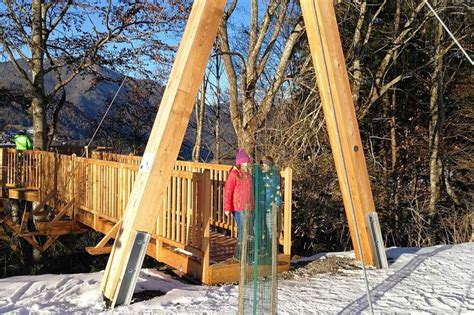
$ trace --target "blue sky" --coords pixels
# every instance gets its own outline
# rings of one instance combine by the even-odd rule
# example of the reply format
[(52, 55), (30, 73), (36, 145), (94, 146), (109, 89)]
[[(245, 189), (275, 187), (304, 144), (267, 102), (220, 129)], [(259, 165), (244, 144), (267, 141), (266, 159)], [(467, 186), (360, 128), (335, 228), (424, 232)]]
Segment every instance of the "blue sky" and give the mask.
[[(232, 15), (232, 20), (238, 24), (243, 24), (248, 23), (249, 17), (249, 10), (247, 9), (249, 6), (249, 0), (244, 0), (239, 2), (238, 6), (233, 16)], [(85, 20), (82, 26), (83, 31), (88, 32), (92, 34), (94, 33), (94, 27), (101, 31), (105, 30), (102, 19), (95, 14), (91, 14), (85, 18)], [(158, 34), (157, 38), (165, 43), (174, 46), (178, 46), (182, 33), (177, 34), (169, 33), (164, 34)], [(117, 46), (130, 47), (137, 48), (135, 47), (140, 45), (138, 41), (133, 41), (132, 44), (117, 44)], [(0, 2), (0, 11), (5, 12), (8, 11), (3, 2)], [(21, 51), (30, 57), (28, 49), (26, 47)], [(6, 61), (7, 59), (4, 55), (0, 55), (0, 61)], [(26, 28), (27, 32), (29, 33), (30, 29)], [(54, 37), (54, 33), (50, 36)]]
[[(250, 19), (250, 0), (240, 0), (231, 20), (237, 26), (248, 24)], [(96, 14), (91, 14), (84, 17), (84, 21), (82, 24), (82, 30), (90, 34), (94, 34), (94, 27), (100, 31), (104, 31), (105, 27), (103, 24), (103, 19)], [(166, 82), (167, 74), (163, 73), (163, 68), (159, 66), (156, 62), (140, 58), (144, 67), (148, 70), (157, 74), (156, 78), (163, 86)], [(171, 32), (167, 33), (158, 34), (157, 38), (167, 44), (177, 47), (179, 43), (183, 32)], [(128, 44), (114, 44), (119, 47), (128, 47), (134, 49), (139, 55), (140, 49), (140, 41), (136, 40)], [(135, 77), (139, 77), (138, 73), (134, 72), (128, 72), (123, 69), (122, 73), (129, 76)], [(0, 1), (0, 11), (6, 11), (6, 7)], [(29, 51), (26, 47), (21, 50), (27, 55), (30, 55)], [(0, 54), (0, 61), (5, 61), (9, 59)], [(224, 89), (226, 85), (225, 79), (221, 84)], [(212, 84), (215, 80), (212, 76), (210, 78)], [(232, 34), (232, 28), (230, 28), (231, 36)], [(108, 46), (112, 49), (112, 44)], [(54, 38), (55, 34), (50, 35)], [(0, 47), (0, 53), (3, 51)], [(171, 67), (167, 67), (168, 71)], [(59, 27), (59, 32), (62, 30)]]

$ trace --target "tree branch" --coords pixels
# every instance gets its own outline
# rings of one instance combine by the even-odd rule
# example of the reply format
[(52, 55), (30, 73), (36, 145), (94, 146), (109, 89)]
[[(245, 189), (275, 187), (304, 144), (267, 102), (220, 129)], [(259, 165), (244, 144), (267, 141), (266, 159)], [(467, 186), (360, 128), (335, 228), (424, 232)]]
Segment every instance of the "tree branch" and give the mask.
[[(257, 59), (271, 23), (271, 20), (275, 12), (278, 7), (279, 3), (278, 1), (271, 1), (267, 9), (263, 19), (262, 24), (259, 31), (258, 39), (254, 40), (254, 42), (250, 42), (249, 49), (248, 58), (249, 78), (249, 82), (254, 83), (258, 76), (255, 71), (256, 67)], [(257, 25), (252, 26), (252, 32), (257, 32)], [(285, 7), (285, 13), (288, 0), (283, 0)]]
[[(70, 7), (73, 1), (71, 0), (67, 0), (67, 2), (65, 3), (63, 8), (54, 21), (52, 21), (49, 28), (45, 28), (45, 38), (48, 38), (50, 33), (53, 31), (62, 20)], [(49, 7), (53, 2), (50, 3), (50, 4), (47, 8), (48, 11)]]
[(273, 81), (270, 88), (267, 92), (255, 115), (249, 122), (249, 128), (256, 128), (263, 123), (265, 118), (270, 110), (277, 91), (285, 80), (285, 72), (294, 47), (302, 34), (304, 30), (303, 22), (301, 19), (296, 25), (293, 31), (290, 35), (284, 49), (276, 71), (274, 77)]
[(248, 56), (250, 59), (250, 52), (253, 46), (254, 47), (255, 47), (257, 35), (258, 27), (258, 1), (256, 0), (251, 0), (251, 22), (250, 26), (249, 45), (249, 56)]
[[(387, 90), (380, 87), (382, 83), (382, 80), (389, 66), (391, 61), (394, 61), (401, 55), (396, 53), (403, 43), (406, 44), (414, 37), (427, 21), (425, 18), (414, 30), (412, 26), (418, 14), (424, 6), (425, 2), (421, 2), (412, 13), (408, 21), (405, 23), (404, 28), (401, 32), (395, 39), (392, 44), (392, 46), (386, 53), (380, 64), (375, 76), (375, 81), (370, 91), (366, 102), (361, 107), (361, 112), (359, 115), (359, 119), (363, 119), (374, 101), (379, 99)], [(390, 82), (393, 82), (396, 78), (395, 79)]]
[(5, 49), (11, 61), (17, 70), (20, 74), (21, 78), (32, 88), (34, 88), (33, 82), (30, 79), (25, 71), (18, 63), (12, 51), (10, 46), (6, 41), (4, 37), (2, 33), (4, 32), (0, 33), (0, 41)]
[[(230, 114), (232, 122), (237, 133), (241, 132), (242, 126), (239, 115), (238, 106), (238, 96), (237, 81), (237, 77), (234, 64), (233, 64), (231, 56), (227, 54), (223, 55), (224, 68), (226, 72), (229, 83), (230, 109)], [(232, 13), (235, 7), (237, 0), (234, 0), (229, 10), (221, 21), (219, 28), (218, 35), (222, 50), (228, 52), (230, 52), (229, 42), (227, 28), (227, 21), (230, 16), (228, 12)]]
[(256, 77), (259, 77), (262, 73), (264, 69), (277, 38), (279, 34), (285, 18), (287, 9), (288, 0), (283, 0), (283, 6), (278, 17), (278, 19), (271, 37), (269, 42), (263, 54), (260, 62), (258, 65), (257, 70)]
[(29, 36), (28, 35), (25, 30), (14, 10), (10, 1), (6, 0), (4, 0), (4, 2), (9, 12), (10, 17), (11, 17), (15, 24), (18, 30), (27, 44), (28, 44), (30, 47), (32, 43)]

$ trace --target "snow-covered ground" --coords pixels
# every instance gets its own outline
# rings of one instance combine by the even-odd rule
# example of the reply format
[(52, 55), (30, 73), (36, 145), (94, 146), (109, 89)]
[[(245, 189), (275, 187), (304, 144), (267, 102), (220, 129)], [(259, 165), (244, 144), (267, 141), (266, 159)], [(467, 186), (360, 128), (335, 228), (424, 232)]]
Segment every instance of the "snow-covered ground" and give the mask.
[[(474, 313), (474, 242), (452, 246), (448, 245), (420, 249), (410, 248), (392, 248), (387, 250), (387, 255), (392, 262), (388, 270), (367, 270), (375, 313), (457, 314)], [(62, 314), (78, 312), (99, 313), (107, 312), (99, 291), (99, 287), (102, 273), (86, 274), (25, 276), (0, 279), (0, 313), (51, 313)], [(365, 285), (362, 270), (348, 270), (339, 275), (320, 274), (303, 279), (289, 280), (280, 280), (278, 289), (279, 313), (286, 314), (336, 313), (344, 314), (368, 313), (369, 309), (365, 291)], [(152, 270), (142, 269), (136, 292), (146, 290), (158, 290), (167, 293), (161, 296), (115, 309), (113, 313), (180, 313), (235, 314), (237, 310), (238, 287), (232, 285), (216, 286), (210, 287), (184, 284), (162, 273)], [(340, 255), (352, 255), (352, 253), (343, 253)]]

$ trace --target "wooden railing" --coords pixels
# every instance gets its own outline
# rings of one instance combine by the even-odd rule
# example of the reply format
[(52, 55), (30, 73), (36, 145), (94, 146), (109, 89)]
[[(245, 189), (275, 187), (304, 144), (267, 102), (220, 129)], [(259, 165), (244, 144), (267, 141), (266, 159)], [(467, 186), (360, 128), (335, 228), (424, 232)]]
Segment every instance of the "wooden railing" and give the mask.
[(4, 169), (3, 173), (5, 177), (4, 182), (5, 186), (10, 187), (14, 186), (18, 187), (39, 188), (40, 184), (39, 168), (37, 166), (41, 159), (42, 153), (38, 151), (27, 151), (19, 152), (13, 149), (1, 149), (5, 152), (1, 154), (3, 156), (2, 160), (2, 169)]
[[(211, 185), (211, 220), (210, 222), (211, 226), (228, 230), (231, 236), (236, 237), (237, 233), (237, 228), (232, 216), (228, 217), (224, 215), (223, 194), (225, 181), (233, 165), (203, 163), (199, 163), (187, 161), (176, 161), (175, 170), (202, 173), (209, 170)], [(292, 168), (285, 168), (280, 172), (282, 189), (281, 193), (282, 211), (282, 227), (279, 239), (280, 244), (284, 246), (284, 253), (290, 254), (291, 240), (291, 219), (292, 187)], [(124, 155), (101, 152), (94, 153), (94, 151), (91, 156), (109, 161), (114, 161), (123, 163), (139, 165), (141, 161), (141, 157), (129, 155)]]
[[(122, 217), (137, 174), (141, 157), (104, 153), (91, 155), (102, 159), (85, 158), (41, 151), (27, 151), (20, 154), (14, 149), (1, 149), (2, 180), (6, 186), (34, 188), (39, 189), (40, 200), (55, 190), (56, 200), (67, 203), (74, 199), (74, 209), (88, 212), (113, 222), (118, 222)], [(206, 223), (204, 218), (209, 217), (209, 223), (216, 229), (227, 230), (230, 235), (235, 237), (237, 232), (235, 223), (232, 217), (225, 217), (223, 210), (223, 186), (232, 166), (214, 164), (177, 161), (161, 209), (157, 211), (158, 217), (154, 235), (180, 245), (194, 248), (198, 251), (202, 249)], [(291, 169), (287, 168), (281, 172), (282, 182), (282, 229), (280, 240), (285, 254), (290, 254), (291, 240)], [(208, 194), (209, 200), (204, 200)]]

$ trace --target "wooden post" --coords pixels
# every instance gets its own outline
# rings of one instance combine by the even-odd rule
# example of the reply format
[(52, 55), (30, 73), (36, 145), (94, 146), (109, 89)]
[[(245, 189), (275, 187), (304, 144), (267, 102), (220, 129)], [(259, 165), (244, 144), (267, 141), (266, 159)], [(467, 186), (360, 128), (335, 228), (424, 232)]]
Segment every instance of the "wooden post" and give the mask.
[(283, 221), (284, 219), (283, 225), (284, 229), (283, 233), (284, 237), (283, 251), (285, 255), (291, 256), (291, 243), (292, 245), (291, 236), (291, 218), (292, 196), (292, 170), (290, 167), (286, 167), (284, 173), (285, 171), (284, 184), (284, 212)]
[(152, 232), (158, 213), (159, 207), (162, 203), (173, 170), (200, 84), (203, 78), (206, 66), (226, 4), (226, 0), (196, 0), (194, 4), (185, 30), (175, 60), (143, 158), (124, 215), (123, 225), (114, 244), (101, 284), (101, 290), (104, 296), (110, 300), (115, 299), (124, 274), (134, 237), (135, 231)]
[(278, 226), (279, 210), (277, 207), (275, 201), (272, 204), (272, 225), (271, 232), (272, 230), (271, 241), (271, 282), (272, 286), (271, 291), (271, 306), (270, 310), (271, 310), (270, 314), (277, 314), (277, 288), (278, 282), (277, 284), (278, 262), (279, 264), (278, 257), (279, 259), (278, 252), (278, 243), (279, 231)]
[(374, 253), (366, 225), (365, 217), (367, 213), (375, 211), (373, 199), (354, 106), (338, 29), (333, 2), (329, 0), (300, 0), (301, 6), (313, 61), (315, 67), (318, 85), (335, 163), (353, 244), (358, 260), (361, 256), (358, 249), (356, 230), (357, 225), (365, 264), (375, 265)]
[[(0, 148), (0, 185), (5, 185), (6, 183), (6, 172), (7, 168), (6, 157), (6, 149), (4, 148)], [(0, 193), (0, 198), (2, 195), (0, 191)]]
[(211, 208), (210, 197), (211, 199), (210, 188), (211, 184), (210, 177), (210, 171), (206, 170), (204, 173), (200, 174), (201, 179), (199, 182), (198, 193), (200, 212), (203, 213), (202, 234), (202, 243), (201, 248), (203, 253), (202, 266), (202, 282), (208, 284), (210, 279), (209, 280), (210, 246), (210, 216)]

